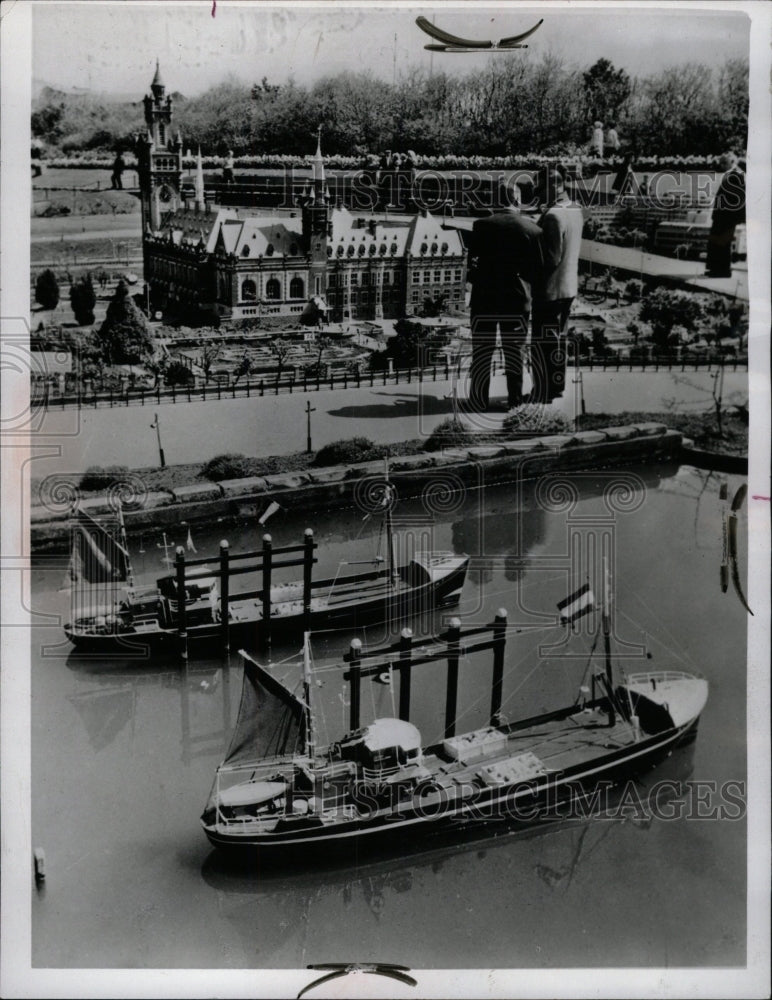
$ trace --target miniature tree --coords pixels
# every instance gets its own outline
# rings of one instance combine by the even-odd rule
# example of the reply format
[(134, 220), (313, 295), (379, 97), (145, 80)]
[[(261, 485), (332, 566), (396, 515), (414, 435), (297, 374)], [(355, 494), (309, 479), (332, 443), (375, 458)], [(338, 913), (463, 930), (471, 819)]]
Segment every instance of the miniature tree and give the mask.
[(145, 362), (154, 352), (154, 339), (147, 318), (130, 297), (125, 283), (120, 280), (113, 297), (108, 306), (106, 317), (99, 330), (99, 339), (104, 357), (111, 364), (133, 364)]
[(97, 301), (90, 274), (73, 283), (70, 288), (70, 301), (78, 326), (90, 325), (94, 323), (94, 308)]
[(270, 348), (272, 354), (276, 357), (277, 363), (277, 373), (276, 382), (279, 383), (284, 365), (291, 351), (291, 347), (290, 343), (280, 338), (271, 341)]
[(57, 306), (60, 296), (60, 292), (58, 282), (52, 270), (47, 268), (37, 277), (35, 289), (35, 301), (45, 309), (53, 309)]

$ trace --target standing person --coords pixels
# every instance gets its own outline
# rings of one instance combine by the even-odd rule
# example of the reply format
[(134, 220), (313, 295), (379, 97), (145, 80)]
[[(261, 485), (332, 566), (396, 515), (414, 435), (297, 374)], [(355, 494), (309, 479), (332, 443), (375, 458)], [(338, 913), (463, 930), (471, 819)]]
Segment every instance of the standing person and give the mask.
[(122, 174), (125, 168), (125, 162), (121, 152), (119, 149), (118, 151), (112, 167), (111, 184), (112, 189), (122, 190)]
[(745, 176), (735, 153), (727, 151), (721, 159), (720, 166), (725, 172), (718, 187), (715, 197), (708, 243), (705, 275), (709, 277), (731, 277), (731, 250), (736, 225), (745, 223), (745, 203), (746, 199)]
[(614, 120), (608, 123), (608, 128), (605, 134), (605, 145), (610, 155), (618, 155), (621, 145)]
[(228, 152), (223, 171), (223, 181), (226, 183), (234, 183), (234, 170), (235, 164), (233, 152), (232, 150), (228, 150)]
[(603, 123), (600, 121), (595, 121), (594, 123), (592, 135), (590, 143), (590, 152), (598, 158), (603, 160), (604, 150), (604, 140)]
[[(475, 222), (470, 238), (469, 247), (472, 294), (470, 304), (472, 340), (472, 357), (468, 411), (484, 412), (488, 409), (492, 359), (499, 327), (504, 357), (509, 409), (522, 404), (522, 350), (527, 336), (531, 302), (531, 285), (541, 274), (542, 260), (541, 241), (542, 231), (534, 221), (519, 211), (521, 199), (518, 186), (511, 182), (500, 184), (499, 193), (502, 212)], [(524, 185), (524, 201), (529, 201)]]
[(571, 200), (566, 192), (564, 179), (561, 171), (550, 169), (540, 174), (536, 195), (547, 206), (539, 221), (542, 232), (542, 248), (544, 263), (544, 277), (534, 290), (533, 311), (533, 329), (531, 341), (531, 363), (533, 382), (531, 401), (547, 403), (562, 395), (565, 385), (565, 332), (572, 302), (578, 291), (578, 265), (584, 220), (581, 208)]

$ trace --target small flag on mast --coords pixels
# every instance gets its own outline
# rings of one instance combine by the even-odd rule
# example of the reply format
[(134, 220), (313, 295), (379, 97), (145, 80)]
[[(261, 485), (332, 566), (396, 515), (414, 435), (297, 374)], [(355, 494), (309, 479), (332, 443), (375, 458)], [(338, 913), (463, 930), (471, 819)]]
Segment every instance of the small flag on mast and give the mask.
[(561, 622), (570, 623), (587, 614), (593, 609), (594, 603), (594, 597), (588, 582), (580, 588), (572, 594), (567, 597), (557, 605), (560, 613)]
[(191, 551), (197, 554), (197, 550), (193, 542), (191, 528), (189, 527), (187, 538), (187, 542), (186, 543), (188, 551)]

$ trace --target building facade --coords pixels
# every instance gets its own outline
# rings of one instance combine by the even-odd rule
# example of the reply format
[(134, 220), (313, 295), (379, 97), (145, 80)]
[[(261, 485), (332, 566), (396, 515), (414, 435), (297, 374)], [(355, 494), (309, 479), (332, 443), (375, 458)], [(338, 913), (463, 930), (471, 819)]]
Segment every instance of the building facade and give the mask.
[(341, 204), (333, 206), (327, 188), (320, 140), (313, 160), (313, 177), (300, 196), (296, 211), (288, 210), (212, 206), (205, 195), (200, 153), (194, 186), (183, 181), (182, 136), (172, 137), (172, 105), (157, 67), (150, 94), (144, 99), (147, 133), (137, 139), (142, 211), (144, 270), (154, 308), (166, 311), (195, 310), (232, 320), (305, 313), (311, 301), (332, 321), (397, 318), (419, 312), (426, 297), (445, 300), (447, 306), (463, 306), (466, 280), (466, 252), (458, 231), (442, 229), (442, 221), (427, 213), (395, 218), (357, 217)]

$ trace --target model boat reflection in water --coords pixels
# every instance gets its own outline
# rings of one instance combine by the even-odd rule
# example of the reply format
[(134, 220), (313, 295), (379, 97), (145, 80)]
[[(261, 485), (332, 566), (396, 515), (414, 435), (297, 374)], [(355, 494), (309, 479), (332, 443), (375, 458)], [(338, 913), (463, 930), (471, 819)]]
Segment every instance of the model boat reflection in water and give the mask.
[[(341, 680), (350, 684), (350, 731), (338, 742), (319, 744), (313, 704), (310, 633), (304, 635), (302, 678), (295, 692), (244, 652), (243, 700), (227, 757), (219, 768), (201, 823), (214, 846), (237, 851), (247, 849), (277, 856), (297, 853), (306, 859), (311, 849), (395, 845), (469, 821), (524, 824), (539, 820), (564, 801), (589, 795), (602, 781), (614, 783), (648, 769), (694, 736), (709, 691), (705, 679), (673, 669), (625, 673), (612, 662), (610, 613), (611, 599), (608, 565), (605, 559), (599, 622), (578, 697), (572, 705), (514, 723), (505, 722), (501, 711), (505, 646), (509, 630), (504, 609), (492, 624), (462, 630), (456, 618), (446, 633), (414, 647), (408, 629), (393, 646), (368, 652), (354, 639)], [(459, 658), (491, 650), (494, 657), (489, 725), (457, 735), (455, 731)], [(418, 667), (443, 660), (448, 662), (444, 738), (427, 745), (409, 719), (411, 675)], [(360, 686), (363, 678), (399, 675), (399, 718), (378, 718), (360, 727)], [(559, 604), (561, 628), (594, 610), (595, 598), (588, 583)], [(602, 662), (598, 666), (593, 655), (602, 636)]]

